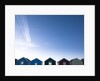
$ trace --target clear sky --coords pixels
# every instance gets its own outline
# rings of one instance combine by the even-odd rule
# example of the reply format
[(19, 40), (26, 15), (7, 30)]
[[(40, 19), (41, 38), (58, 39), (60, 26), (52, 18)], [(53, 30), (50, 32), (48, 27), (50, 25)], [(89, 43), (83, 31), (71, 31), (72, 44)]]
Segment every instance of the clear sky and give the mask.
[(78, 59), (84, 58), (84, 16), (82, 15), (16, 15), (15, 18), (15, 58), (17, 58), (26, 57), (30, 59), (39, 58), (42, 60), (44, 60), (50, 57), (54, 58), (55, 60), (59, 60), (63, 58), (69, 59), (69, 60), (73, 58), (80, 58)]

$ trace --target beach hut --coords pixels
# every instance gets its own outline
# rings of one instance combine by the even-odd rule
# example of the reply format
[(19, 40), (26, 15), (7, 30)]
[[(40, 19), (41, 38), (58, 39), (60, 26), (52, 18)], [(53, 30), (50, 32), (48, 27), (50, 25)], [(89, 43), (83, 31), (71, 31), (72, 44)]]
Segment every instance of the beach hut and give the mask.
[(15, 66), (17, 62), (17, 59), (15, 59)]
[(83, 62), (84, 65), (84, 58), (80, 60)]
[(83, 62), (77, 58), (74, 58), (76, 59), (72, 59), (70, 62), (70, 65), (83, 65)]
[(24, 57), (20, 58), (18, 61), (17, 59), (16, 65), (29, 65), (30, 64), (30, 60)]
[(68, 61), (68, 60), (64, 58), (57, 62), (58, 64), (59, 65), (70, 65), (70, 61)]
[(30, 61), (30, 65), (42, 65), (42, 61), (37, 58), (33, 59), (35, 60)]
[(50, 58), (49, 57), (46, 61), (45, 59), (45, 63), (44, 61), (45, 65), (56, 65), (56, 61), (54, 59)]

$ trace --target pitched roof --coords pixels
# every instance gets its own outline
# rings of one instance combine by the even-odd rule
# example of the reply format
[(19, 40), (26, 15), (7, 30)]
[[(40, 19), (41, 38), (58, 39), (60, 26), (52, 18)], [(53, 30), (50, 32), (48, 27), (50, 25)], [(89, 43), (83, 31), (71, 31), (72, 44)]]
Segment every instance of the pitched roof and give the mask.
[(31, 61), (27, 58), (23, 57), (18, 60), (24, 59), (28, 61)]
[(75, 59), (71, 59), (70, 62), (72, 62), (74, 60), (80, 60), (77, 58), (73, 58)]
[(74, 60), (73, 58), (70, 62), (70, 64), (75, 65), (83, 65), (83, 63), (80, 59), (76, 58)]
[(51, 60), (56, 61), (54, 59), (50, 58), (49, 58), (46, 60), (45, 61)]
[(40, 59), (36, 58), (31, 61), (33, 61), (37, 60), (42, 62)]
[(70, 61), (64, 58), (60, 60), (57, 62), (64, 61)]

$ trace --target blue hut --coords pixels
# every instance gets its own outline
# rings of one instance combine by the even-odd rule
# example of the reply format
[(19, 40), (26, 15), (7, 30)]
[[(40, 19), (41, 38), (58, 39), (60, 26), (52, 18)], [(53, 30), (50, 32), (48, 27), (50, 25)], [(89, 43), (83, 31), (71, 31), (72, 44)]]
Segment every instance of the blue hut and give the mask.
[(22, 59), (17, 60), (16, 65), (29, 65), (30, 64), (30, 60), (24, 57), (20, 58)]
[(30, 62), (30, 65), (42, 65), (42, 61), (37, 58), (33, 60)]

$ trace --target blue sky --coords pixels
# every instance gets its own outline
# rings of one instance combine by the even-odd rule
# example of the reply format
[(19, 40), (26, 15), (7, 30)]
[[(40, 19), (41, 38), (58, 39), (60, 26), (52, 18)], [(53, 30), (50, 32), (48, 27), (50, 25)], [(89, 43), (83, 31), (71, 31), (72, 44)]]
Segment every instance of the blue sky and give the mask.
[(80, 59), (84, 57), (84, 16), (82, 15), (16, 15), (15, 18), (15, 41), (16, 45), (15, 50), (16, 58), (19, 58), (23, 56), (27, 57), (31, 59), (36, 57), (37, 58), (45, 59), (46, 58), (51, 57), (57, 59), (64, 58), (62, 57), (69, 59), (74, 58), (78, 58)]

